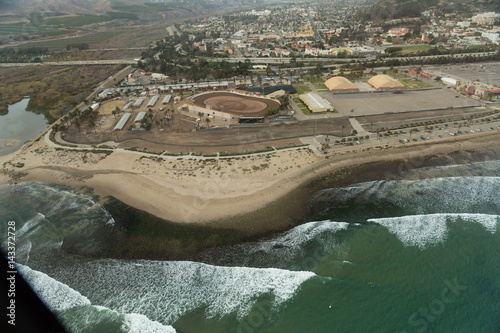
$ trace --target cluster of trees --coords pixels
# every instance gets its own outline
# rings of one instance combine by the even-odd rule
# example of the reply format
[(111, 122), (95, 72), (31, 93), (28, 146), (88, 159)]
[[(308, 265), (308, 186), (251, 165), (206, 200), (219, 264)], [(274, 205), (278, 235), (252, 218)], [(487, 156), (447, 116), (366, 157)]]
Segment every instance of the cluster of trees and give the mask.
[(93, 130), (95, 131), (95, 128), (97, 123), (98, 111), (90, 108), (85, 109), (83, 112), (77, 108), (67, 114), (66, 119), (66, 124), (62, 128), (58, 127), (57, 129), (62, 130), (74, 124), (78, 131), (81, 132), (81, 127), (85, 124)]
[(288, 108), (289, 102), (289, 95), (287, 94), (284, 95), (279, 97), (278, 99), (280, 102), (281, 103), (279, 107), (273, 108), (268, 110), (265, 115), (267, 117), (277, 114), (282, 110), (284, 110)]
[(34, 56), (48, 54), (49, 52), (48, 48), (46, 47), (36, 47), (22, 48), (18, 48), (14, 49), (14, 48), (9, 47), (7, 48), (0, 49), (0, 56), (23, 55), (27, 55)]
[(209, 62), (203, 59), (196, 62), (189, 59), (169, 59), (170, 61), (163, 59), (157, 60), (152, 57), (144, 61), (138, 62), (138, 67), (147, 71), (164, 73), (177, 80), (186, 79), (190, 81), (197, 81), (215, 79), (215, 80), (234, 77), (237, 76), (247, 76), (251, 67), (250, 61), (234, 63), (230, 63), (226, 61), (214, 62)]
[(86, 43), (73, 43), (71, 44), (67, 44), (66, 46), (66, 50), (68, 50), (68, 51), (72, 49), (85, 50), (89, 49), (89, 45)]

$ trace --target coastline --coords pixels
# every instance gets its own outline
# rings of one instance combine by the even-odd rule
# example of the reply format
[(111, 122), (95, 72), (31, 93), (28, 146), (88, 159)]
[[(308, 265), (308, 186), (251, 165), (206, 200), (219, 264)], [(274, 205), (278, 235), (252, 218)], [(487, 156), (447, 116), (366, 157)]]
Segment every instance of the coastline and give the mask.
[[(85, 152), (62, 151), (45, 146), (41, 140), (12, 154), (0, 157), (2, 165), (7, 161), (20, 162), (26, 165), (20, 169), (10, 168), (13, 172), (22, 172), (18, 182), (24, 181), (41, 182), (67, 185), (75, 188), (83, 186), (92, 188), (94, 192), (102, 197), (112, 196), (128, 205), (163, 219), (177, 223), (201, 224), (212, 226), (232, 227), (250, 232), (259, 223), (247, 222), (255, 225), (230, 225), (229, 220), (237, 216), (253, 215), (280, 199), (286, 200), (292, 191), (307, 192), (322, 187), (338, 187), (365, 181), (395, 177), (403, 171), (435, 164), (440, 165), (466, 162), (475, 158), (470, 155), (472, 151), (479, 153), (496, 152), (493, 144), (499, 141), (500, 133), (492, 132), (480, 136), (455, 138), (440, 142), (383, 149), (360, 150), (331, 156), (327, 159), (316, 156), (307, 150), (277, 152), (269, 156), (200, 161), (185, 160), (163, 161), (117, 152), (109, 154)], [(0, 183), (8, 183), (11, 177), (0, 173)], [(323, 177), (322, 185), (305, 185), (318, 180)], [(298, 207), (293, 206), (293, 215), (300, 216)], [(387, 164), (382, 168), (370, 164)]]
[[(405, 178), (405, 171), (432, 166), (461, 164), (500, 159), (500, 148), (495, 147), (500, 137), (499, 131), (471, 137), (463, 137), (448, 139), (438, 143), (429, 143), (385, 149), (365, 149), (331, 156), (327, 159), (314, 155), (308, 149), (280, 152), (271, 155), (215, 161), (172, 160), (166, 161), (117, 152), (109, 154), (55, 149), (46, 146), (43, 140), (36, 141), (15, 153), (0, 157), (0, 163), (25, 163), (21, 169), (6, 164), (0, 176), (0, 185), (12, 182), (39, 182), (69, 186), (77, 192), (96, 195), (125, 231), (125, 236), (100, 255), (107, 257), (182, 260), (188, 260), (204, 249), (252, 240), (287, 230), (299, 224), (321, 219), (321, 209), (310, 202), (311, 196), (321, 189), (347, 186), (368, 181)], [(73, 251), (71, 242), (65, 242), (67, 252)], [(190, 170), (179, 172), (181, 166)], [(266, 162), (268, 167), (259, 167)], [(259, 166), (258, 171), (250, 166)]]

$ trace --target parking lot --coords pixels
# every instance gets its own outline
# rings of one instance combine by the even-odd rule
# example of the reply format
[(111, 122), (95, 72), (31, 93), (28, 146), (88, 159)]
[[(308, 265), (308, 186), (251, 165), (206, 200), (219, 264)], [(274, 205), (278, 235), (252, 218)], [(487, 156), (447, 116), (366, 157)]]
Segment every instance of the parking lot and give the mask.
[(385, 92), (381, 93), (365, 93), (343, 94), (320, 93), (320, 95), (329, 101), (339, 112), (339, 116), (353, 116), (370, 115), (437, 109), (443, 109), (455, 107), (460, 107), (479, 106), (480, 102), (472, 100), (466, 97), (460, 96), (455, 92), (450, 89), (444, 88), (439, 89), (418, 91), (405, 91), (402, 93)]
[(447, 65), (425, 68), (425, 71), (442, 77), (450, 77), (464, 81), (479, 80), (480, 82), (500, 86), (500, 62), (496, 62), (494, 63), (476, 63), (456, 65)]

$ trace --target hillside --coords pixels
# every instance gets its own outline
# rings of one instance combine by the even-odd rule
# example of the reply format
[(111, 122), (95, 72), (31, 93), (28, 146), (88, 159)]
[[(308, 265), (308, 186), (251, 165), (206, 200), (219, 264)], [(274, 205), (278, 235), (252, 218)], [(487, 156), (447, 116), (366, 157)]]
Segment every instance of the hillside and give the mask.
[(420, 17), (422, 13), (427, 10), (434, 10), (436, 14), (441, 15), (454, 12), (458, 14), (469, 15), (483, 11), (500, 11), (500, 2), (496, 0), (412, 0), (382, 0), (357, 14), (359, 18), (369, 21), (382, 22), (386, 20), (403, 18)]

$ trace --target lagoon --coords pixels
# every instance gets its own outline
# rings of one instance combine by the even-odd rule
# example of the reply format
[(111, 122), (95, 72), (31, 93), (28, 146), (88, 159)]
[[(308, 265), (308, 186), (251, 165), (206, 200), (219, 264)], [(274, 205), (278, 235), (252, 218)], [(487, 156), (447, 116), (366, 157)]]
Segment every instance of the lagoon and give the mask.
[(37, 114), (32, 112), (26, 111), (27, 105), (28, 107), (29, 98), (25, 98), (19, 102), (9, 106), (7, 115), (0, 115), (0, 156), (9, 154), (19, 149), (28, 140), (32, 139), (48, 127), (48, 122), (43, 114)]

